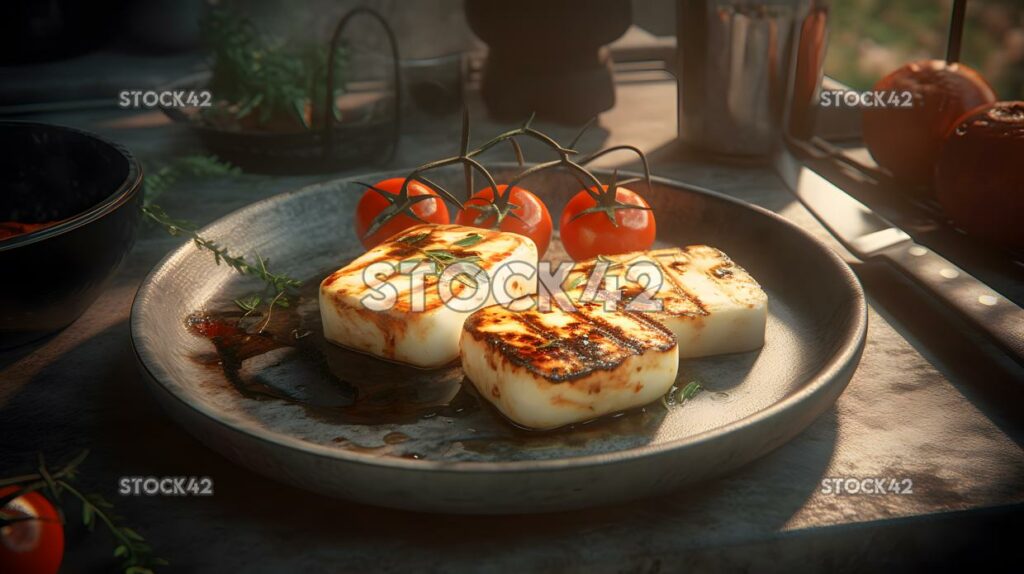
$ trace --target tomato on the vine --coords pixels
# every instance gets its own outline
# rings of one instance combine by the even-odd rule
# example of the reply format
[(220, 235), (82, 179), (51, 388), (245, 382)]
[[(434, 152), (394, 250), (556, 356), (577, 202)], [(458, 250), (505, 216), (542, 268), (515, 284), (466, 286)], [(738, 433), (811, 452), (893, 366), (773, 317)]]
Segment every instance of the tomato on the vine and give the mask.
[(425, 222), (429, 223), (444, 224), (449, 222), (449, 211), (442, 198), (431, 188), (417, 181), (410, 181), (403, 197), (401, 191), (405, 178), (398, 177), (384, 180), (367, 187), (356, 208), (356, 232), (365, 248), (369, 249), (408, 228)]
[(655, 217), (648, 203), (638, 194), (626, 188), (619, 187), (613, 183), (611, 187), (603, 185), (601, 192), (595, 187), (578, 192), (568, 203), (562, 213), (560, 221), (560, 236), (567, 253), (576, 261), (603, 255), (609, 255), (646, 250), (652, 246), (656, 235)]
[(500, 183), (497, 187), (499, 197), (495, 199), (492, 187), (487, 187), (479, 191), (463, 204), (463, 208), (456, 214), (456, 224), (493, 229), (500, 213), (500, 230), (519, 234), (530, 238), (536, 245), (539, 257), (544, 254), (549, 244), (553, 228), (551, 216), (545, 205), (534, 193), (514, 185), (507, 193), (508, 186)]
[[(0, 517), (11, 522), (0, 528), (0, 571), (25, 574), (53, 574), (57, 572), (62, 560), (64, 549), (64, 531), (58, 514), (51, 502), (38, 492), (30, 492), (13, 499), (0, 510)], [(18, 491), (20, 487), (9, 486), (0, 489), (0, 499)], [(28, 518), (28, 520), (17, 520), (21, 518)]]

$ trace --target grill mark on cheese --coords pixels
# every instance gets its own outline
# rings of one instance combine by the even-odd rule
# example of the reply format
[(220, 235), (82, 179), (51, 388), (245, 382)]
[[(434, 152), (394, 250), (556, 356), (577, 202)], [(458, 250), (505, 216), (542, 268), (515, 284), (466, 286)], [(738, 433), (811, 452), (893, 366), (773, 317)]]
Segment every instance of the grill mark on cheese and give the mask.
[[(445, 226), (422, 225), (408, 229), (402, 236), (382, 246), (376, 257), (354, 262), (327, 277), (322, 283), (322, 287), (329, 287), (343, 276), (361, 275), (367, 267), (383, 262), (390, 262), (395, 267), (391, 273), (378, 273), (377, 278), (382, 284), (404, 275), (398, 271), (398, 265), (401, 261), (420, 258), (427, 259), (421, 251), (435, 249), (444, 250), (458, 258), (483, 257), (477, 264), (484, 267), (502, 260), (507, 254), (502, 251), (494, 251), (484, 257), (476, 246), (505, 241), (499, 231), (481, 229), (473, 231), (483, 236), (482, 240), (471, 249), (454, 245), (454, 241), (442, 241), (437, 238), (438, 227), (444, 230)], [(422, 280), (425, 294), (423, 310), (428, 311), (438, 308), (443, 304), (437, 289), (439, 275), (423, 275)], [(409, 312), (412, 308), (412, 289), (409, 281), (398, 281), (392, 284), (396, 287), (397, 293), (393, 310), (397, 312)], [(369, 288), (360, 285), (356, 288), (339, 288), (337, 293), (358, 294), (369, 292)], [(451, 290), (455, 296), (460, 296), (468, 286), (459, 281), (452, 281)], [(426, 233), (425, 237), (414, 243), (405, 243), (396, 240), (417, 235)]]
[[(720, 291), (724, 293), (732, 302), (739, 304), (746, 304), (747, 302), (737, 291), (737, 285), (738, 281), (734, 280), (737, 267), (732, 261), (727, 259), (726, 261), (713, 267), (708, 270), (708, 274), (716, 285), (720, 287)], [(726, 285), (731, 288), (723, 288)]]
[[(700, 316), (708, 316), (709, 312), (699, 297), (687, 290), (677, 279), (672, 273), (665, 273), (665, 280), (671, 284), (672, 292), (677, 295), (682, 299), (690, 302), (697, 308), (696, 312), (684, 312), (672, 313), (677, 315)], [(678, 262), (673, 262), (670, 266), (674, 264)]]
[(642, 312), (622, 310), (618, 312), (632, 321), (636, 327), (632, 335), (621, 328), (606, 321), (599, 316), (589, 315), (589, 320), (599, 325), (604, 329), (614, 334), (617, 339), (634, 350), (637, 355), (641, 354), (646, 350), (644, 342), (649, 343), (651, 347), (661, 351), (665, 351), (675, 346), (676, 342), (671, 331), (659, 322), (648, 317)]
[(488, 345), (498, 350), (501, 354), (515, 364), (529, 368), (535, 372), (539, 372), (539, 365), (557, 362), (562, 366), (548, 367), (553, 372), (574, 373), (585, 369), (578, 353), (571, 354), (562, 345), (542, 347), (553, 337), (551, 329), (532, 318), (530, 312), (520, 313), (506, 312), (495, 319), (494, 323), (518, 324), (524, 326), (529, 333), (526, 337), (520, 334), (493, 335), (486, 338)]
[[(598, 339), (603, 335), (610, 335), (610, 333), (601, 333), (599, 329), (594, 329), (595, 323), (584, 316), (577, 316), (578, 322), (568, 327), (568, 332), (562, 337), (557, 337), (558, 345), (551, 348), (568, 350), (575, 354), (580, 365), (608, 362), (608, 356), (614, 356), (612, 351), (602, 350), (600, 342), (595, 340), (595, 334)], [(553, 330), (534, 320), (530, 314), (526, 313), (514, 315), (516, 319), (532, 325), (545, 343), (552, 338)], [(616, 347), (620, 346), (621, 341), (617, 339), (609, 342)]]
[[(737, 292), (741, 288), (745, 290), (751, 287), (761, 288), (744, 269), (738, 265), (726, 254), (720, 250), (708, 247), (716, 257), (720, 258), (721, 262), (709, 268), (707, 274), (715, 284), (722, 288), (720, 289), (733, 303), (748, 305), (748, 298), (741, 296), (744, 294)], [(748, 280), (738, 280), (737, 275), (742, 276)]]
[[(363, 270), (377, 263), (384, 261), (389, 260), (390, 256), (381, 256), (381, 257), (369, 259), (359, 262), (354, 261), (345, 267), (331, 274), (321, 283), (321, 287), (329, 287), (335, 283), (338, 279), (345, 276), (362, 275)], [(382, 281), (388, 281), (397, 274), (392, 273), (383, 277)], [(340, 289), (338, 293), (349, 293), (356, 290)], [(363, 292), (369, 289), (359, 289), (358, 292)]]
[[(677, 345), (671, 331), (659, 323), (636, 312), (615, 311), (631, 321), (636, 327), (632, 334), (592, 313), (576, 312), (566, 313), (574, 320), (566, 326), (553, 327), (546, 325), (539, 317), (540, 311), (532, 310), (517, 313), (494, 305), (469, 316), (464, 326), (465, 331), (476, 340), (483, 342), (512, 364), (523, 368), (553, 383), (571, 382), (586, 377), (596, 371), (612, 371), (631, 357), (641, 355), (648, 350), (667, 351)], [(499, 325), (506, 327), (498, 332), (490, 331), (485, 327)], [(603, 312), (599, 304), (590, 308), (597, 313)], [(558, 344), (541, 346), (555, 338)]]
[[(751, 298), (752, 292), (759, 291), (760, 287), (743, 268), (737, 265), (721, 250), (706, 245), (694, 245), (685, 247), (661, 249), (645, 252), (611, 256), (607, 258), (615, 268), (626, 267), (633, 261), (646, 257), (663, 269), (663, 283), (658, 292), (651, 297), (662, 302), (662, 311), (651, 313), (654, 318), (666, 319), (670, 317), (685, 318), (695, 327), (702, 327), (705, 318), (711, 316), (710, 303), (705, 302), (697, 291), (686, 286), (685, 274), (699, 274), (707, 280), (707, 287), (714, 287), (714, 296), (725, 298), (735, 304), (752, 307)], [(637, 282), (627, 282), (619, 289), (624, 306), (643, 292), (643, 287)], [(576, 263), (569, 277), (588, 276), (599, 262), (596, 258)], [(580, 283), (569, 292), (581, 292), (586, 283)]]
[[(666, 271), (663, 275), (663, 287), (651, 297), (663, 300), (663, 311), (657, 314), (698, 318), (711, 314), (701, 299), (681, 285), (673, 273)], [(691, 247), (656, 250), (645, 253), (656, 264), (663, 268), (667, 266), (678, 273), (684, 272), (692, 263), (687, 259), (680, 259), (680, 257), (688, 257)], [(619, 289), (623, 297), (623, 304), (626, 304), (644, 291), (643, 286), (627, 284)], [(628, 267), (629, 263), (646, 255), (642, 253), (608, 257), (609, 261), (616, 267)], [(596, 266), (598, 260), (593, 259), (575, 264), (571, 276), (582, 272), (586, 278)], [(672, 258), (670, 262), (658, 261), (664, 258)], [(586, 285), (585, 281), (576, 287), (579, 289)], [(687, 309), (677, 309), (682, 305)]]
[(577, 318), (580, 322), (585, 324), (589, 322), (608, 334), (618, 345), (629, 349), (634, 354), (642, 354), (642, 345), (616, 325), (612, 325), (600, 317), (584, 313), (578, 309), (570, 314)]
[[(391, 241), (385, 244), (382, 250), (378, 251), (379, 256), (375, 258), (369, 258), (364, 261), (354, 262), (343, 269), (345, 275), (352, 275), (374, 264), (386, 261), (398, 262), (411, 257), (417, 253), (421, 245), (430, 245), (434, 232), (433, 227), (417, 226), (406, 231), (402, 238), (425, 233), (425, 237), (414, 244), (397, 241)], [(343, 273), (339, 271), (331, 276)]]
[(709, 271), (715, 278), (722, 279), (726, 279), (733, 276), (734, 273), (732, 268), (733, 266), (731, 262), (724, 262), (709, 269)]

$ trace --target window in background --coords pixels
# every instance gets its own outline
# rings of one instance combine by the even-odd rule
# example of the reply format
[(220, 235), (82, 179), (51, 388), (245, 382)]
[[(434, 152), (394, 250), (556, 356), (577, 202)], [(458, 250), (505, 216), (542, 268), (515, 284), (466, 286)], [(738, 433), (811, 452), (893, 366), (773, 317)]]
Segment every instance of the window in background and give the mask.
[[(944, 57), (952, 0), (833, 0), (830, 9), (830, 35), (825, 67), (826, 74), (856, 89), (868, 89), (881, 77), (911, 60)], [(1002, 100), (1024, 100), (1024, 0), (970, 0), (968, 4), (961, 60), (984, 75)]]

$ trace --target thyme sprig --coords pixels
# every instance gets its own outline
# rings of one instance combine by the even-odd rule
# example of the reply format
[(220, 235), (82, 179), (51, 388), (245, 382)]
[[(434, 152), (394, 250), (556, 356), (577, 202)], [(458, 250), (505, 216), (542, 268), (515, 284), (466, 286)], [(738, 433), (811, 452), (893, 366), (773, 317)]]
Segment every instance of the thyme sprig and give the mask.
[[(519, 206), (510, 202), (511, 190), (526, 179), (544, 171), (561, 168), (567, 170), (600, 205), (610, 213), (622, 209), (646, 209), (641, 206), (622, 204), (615, 201), (615, 192), (610, 193), (611, 200), (601, 198), (605, 193), (600, 180), (584, 166), (607, 154), (619, 151), (627, 151), (637, 154), (642, 164), (644, 172), (643, 178), (628, 181), (645, 181), (649, 193), (651, 189), (650, 167), (645, 154), (635, 146), (617, 145), (581, 157), (575, 147), (584, 135), (596, 122), (596, 117), (583, 126), (567, 146), (562, 146), (553, 138), (533, 127), (533, 114), (522, 126), (500, 133), (476, 148), (470, 149), (470, 123), (468, 109), (464, 107), (458, 155), (426, 163), (412, 170), (406, 178), (397, 194), (389, 194), (376, 190), (388, 199), (389, 205), (371, 223), (366, 235), (370, 235), (396, 216), (403, 213), (422, 221), (412, 208), (416, 203), (432, 196), (409, 196), (408, 187), (411, 182), (418, 182), (435, 190), (439, 196), (462, 209), (466, 208), (481, 212), (474, 220), (478, 226), (493, 218), (492, 229), (498, 229), (506, 217), (519, 218), (515, 211)], [(464, 203), (446, 189), (425, 177), (425, 173), (451, 165), (462, 165), (464, 172), (466, 200), (474, 196), (474, 174), (480, 174), (486, 181), (492, 193), (491, 199), (482, 203)], [(505, 142), (509, 143), (522, 170), (510, 179), (507, 184), (500, 187), (492, 174), (475, 158), (488, 150)], [(536, 164), (527, 168), (521, 145), (518, 140), (523, 138), (532, 139), (542, 143), (557, 155), (556, 159)], [(616, 183), (617, 173), (611, 185), (612, 189), (627, 182)], [(364, 187), (374, 189), (365, 183), (355, 182)], [(611, 216), (614, 224), (614, 212)]]
[[(441, 276), (448, 266), (463, 263), (475, 263), (483, 260), (478, 254), (459, 256), (447, 249), (434, 248), (428, 249), (417, 247), (417, 252), (424, 257), (406, 259), (400, 263), (420, 263), (428, 260), (434, 264), (434, 271), (432, 275)], [(483, 235), (472, 233), (457, 241), (453, 242), (453, 246), (465, 248), (473, 246), (483, 240)], [(429, 232), (408, 235), (398, 239), (399, 242), (414, 246), (429, 236)], [(475, 288), (478, 284), (474, 278), (465, 273), (460, 273), (453, 278), (470, 287)]]
[(55, 470), (48, 467), (42, 454), (39, 455), (36, 472), (0, 480), (0, 486), (17, 486), (16, 490), (0, 498), (0, 527), (38, 518), (8, 514), (2, 510), (14, 499), (29, 493), (38, 491), (57, 507), (62, 525), (64, 521), (63, 502), (66, 493), (70, 495), (81, 504), (82, 520), (84, 526), (91, 532), (98, 522), (102, 523), (115, 539), (116, 545), (112, 554), (121, 561), (121, 568), (125, 574), (152, 574), (155, 567), (168, 565), (167, 561), (154, 555), (153, 550), (144, 537), (130, 527), (123, 525), (123, 518), (114, 513), (114, 506), (98, 493), (84, 493), (77, 484), (78, 467), (87, 457), (90, 451), (84, 450), (60, 468)]
[(602, 262), (607, 264), (606, 271), (616, 270), (623, 266), (623, 261), (617, 261), (603, 254), (598, 254), (596, 258), (598, 262)]
[(251, 295), (249, 296), (236, 299), (233, 301), (241, 310), (245, 311), (243, 318), (251, 314), (257, 310), (262, 302), (262, 298), (257, 295)]
[(413, 234), (405, 236), (397, 240), (398, 242), (406, 244), (414, 244), (419, 242), (428, 237), (431, 234), (428, 232), (422, 232), (424, 233)]
[(158, 168), (152, 173), (147, 174), (145, 178), (144, 203), (151, 203), (181, 181), (188, 178), (227, 177), (237, 176), (242, 172), (238, 167), (226, 162), (221, 161), (216, 155), (188, 155), (176, 158)]
[(197, 248), (207, 251), (213, 255), (215, 262), (218, 266), (222, 262), (242, 275), (252, 276), (261, 280), (274, 290), (276, 295), (289, 289), (300, 287), (302, 282), (285, 274), (271, 272), (268, 267), (268, 260), (256, 253), (255, 262), (251, 262), (243, 256), (233, 254), (225, 247), (214, 241), (199, 234), (195, 225), (187, 221), (171, 218), (161, 207), (154, 205), (145, 205), (142, 210), (145, 216), (162, 227), (172, 236), (183, 236), (191, 240)]
[(662, 403), (666, 408), (681, 405), (687, 401), (692, 399), (704, 389), (701, 384), (696, 381), (691, 381), (681, 388), (675, 385), (661, 398)]
[[(268, 285), (276, 295), (301, 286), (301, 282), (284, 274), (269, 272), (268, 261), (256, 253), (254, 263), (243, 257), (232, 254), (228, 249), (199, 234), (197, 226), (190, 222), (174, 218), (153, 201), (186, 178), (198, 178), (238, 176), (241, 172), (239, 168), (212, 156), (192, 155), (176, 158), (144, 179), (143, 215), (152, 222), (164, 228), (170, 235), (187, 237), (200, 249), (210, 251), (218, 265), (222, 262), (241, 274), (257, 277)], [(277, 306), (287, 306), (287, 298), (275, 298)], [(256, 309), (242, 309), (251, 313)]]
[(483, 236), (477, 233), (472, 233), (464, 238), (457, 241), (455, 241), (453, 245), (464, 248), (473, 246), (483, 240)]

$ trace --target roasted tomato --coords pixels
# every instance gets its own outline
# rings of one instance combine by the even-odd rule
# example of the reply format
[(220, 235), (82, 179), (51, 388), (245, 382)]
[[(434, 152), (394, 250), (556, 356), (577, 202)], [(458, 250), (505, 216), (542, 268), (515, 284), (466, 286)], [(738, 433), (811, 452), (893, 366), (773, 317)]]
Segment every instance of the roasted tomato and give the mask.
[(442, 198), (433, 190), (427, 186), (411, 180), (404, 195), (400, 192), (405, 178), (398, 177), (381, 181), (371, 186), (364, 184), (367, 188), (357, 205), (356, 214), (356, 231), (364, 247), (369, 249), (407, 228), (424, 222), (442, 224), (449, 222), (449, 211)]
[(992, 89), (978, 73), (964, 64), (949, 64), (940, 60), (911, 62), (896, 70), (878, 82), (873, 89), (877, 91), (900, 94), (910, 92), (912, 100), (909, 108), (893, 107), (881, 107), (865, 108), (862, 117), (864, 142), (877, 163), (890, 170), (895, 178), (905, 183), (924, 186), (931, 183), (936, 160), (946, 134), (961, 115), (980, 105), (994, 102), (996, 98)]
[(552, 220), (545, 204), (533, 193), (525, 189), (515, 186), (506, 194), (507, 185), (497, 185), (499, 198), (495, 199), (493, 191), (489, 186), (479, 191), (466, 201), (456, 217), (456, 224), (492, 229), (501, 213), (500, 230), (519, 234), (530, 238), (535, 243), (540, 257), (544, 254), (549, 244), (553, 227)]
[[(58, 514), (52, 504), (38, 492), (32, 492), (18, 497), (7, 503), (0, 511), (0, 516), (7, 520), (23, 518), (31, 518), (8, 524), (0, 528), (0, 571), (23, 574), (53, 574), (57, 572), (62, 560), (64, 549), (64, 533)], [(4, 497), (17, 491), (19, 487), (9, 486), (0, 489), (0, 497)]]
[(950, 131), (939, 156), (935, 184), (936, 194), (944, 209), (958, 226), (975, 236), (1024, 250), (1024, 227), (1020, 224), (1024, 212), (1024, 172), (1017, 163), (1024, 157), (1024, 101), (1012, 102), (1001, 102), (976, 109), (962, 117)]
[(656, 232), (655, 217), (648, 204), (640, 195), (628, 189), (614, 185), (603, 186), (600, 192), (594, 187), (579, 192), (569, 201), (561, 215), (560, 224), (560, 236), (567, 253), (575, 260), (582, 260), (601, 255), (609, 255), (649, 249), (655, 240)]

